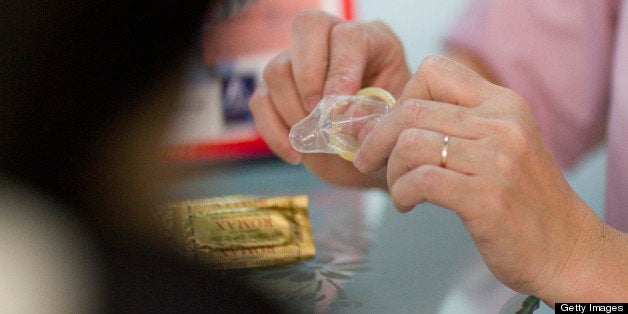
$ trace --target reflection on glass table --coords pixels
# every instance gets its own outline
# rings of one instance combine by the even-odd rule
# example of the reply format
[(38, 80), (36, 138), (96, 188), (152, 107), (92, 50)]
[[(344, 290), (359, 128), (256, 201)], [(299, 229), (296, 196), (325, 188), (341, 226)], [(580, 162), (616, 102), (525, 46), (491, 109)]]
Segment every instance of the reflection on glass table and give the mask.
[[(409, 213), (403, 214), (396, 212), (387, 194), (381, 191), (341, 188), (324, 184), (301, 166), (292, 166), (273, 159), (207, 166), (190, 166), (190, 173), (173, 186), (171, 198), (176, 199), (190, 199), (235, 194), (270, 196), (305, 194), (309, 195), (309, 213), (312, 224), (317, 252), (313, 259), (275, 268), (224, 271), (220, 274), (237, 279), (241, 276), (252, 279), (256, 286), (294, 313), (465, 313), (514, 313), (521, 309), (526, 296), (517, 293), (500, 284), (490, 273), (456, 215), (450, 211), (432, 204), (421, 204)], [(539, 300), (528, 300), (532, 310)]]

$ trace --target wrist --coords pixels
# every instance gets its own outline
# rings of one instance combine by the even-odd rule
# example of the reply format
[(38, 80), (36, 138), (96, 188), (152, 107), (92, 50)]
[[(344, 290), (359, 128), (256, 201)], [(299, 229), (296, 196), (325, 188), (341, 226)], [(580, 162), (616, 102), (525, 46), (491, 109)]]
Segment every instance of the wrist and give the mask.
[(626, 235), (604, 224), (592, 211), (588, 210), (578, 231), (572, 248), (566, 258), (554, 268), (555, 274), (545, 288), (538, 292), (537, 296), (553, 309), (556, 302), (562, 303), (571, 302), (605, 302), (620, 301), (621, 296), (625, 296), (628, 282), (628, 262), (626, 258)]

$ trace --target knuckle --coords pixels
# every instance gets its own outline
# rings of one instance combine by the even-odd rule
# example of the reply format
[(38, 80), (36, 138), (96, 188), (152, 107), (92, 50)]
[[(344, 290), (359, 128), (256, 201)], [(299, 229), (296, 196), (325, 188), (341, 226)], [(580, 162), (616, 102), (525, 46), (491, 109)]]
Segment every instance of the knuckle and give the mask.
[(381, 20), (373, 20), (373, 21), (362, 23), (362, 35), (364, 38), (365, 45), (372, 51), (376, 51), (378, 62), (382, 62), (385, 64), (393, 64), (400, 67), (402, 66), (407, 70), (404, 47), (401, 40), (388, 23)]
[[(387, 49), (389, 53), (388, 56), (399, 56), (404, 54), (404, 48), (402, 42), (392, 29), (389, 24), (381, 20), (375, 20), (364, 24), (365, 28), (365, 34), (369, 37), (365, 37), (374, 45), (384, 45)], [(398, 59), (397, 57), (393, 59)]]
[(410, 165), (411, 158), (416, 158), (416, 153), (415, 151), (416, 143), (421, 142), (420, 133), (413, 129), (406, 129), (401, 132), (399, 136), (396, 144), (395, 151), (398, 157), (405, 165)]
[(408, 188), (407, 184), (403, 182), (397, 181), (389, 187), (391, 198), (397, 207), (406, 209), (411, 208), (414, 204), (410, 201), (410, 197), (408, 192)]
[(404, 129), (400, 134), (398, 138), (397, 145), (398, 148), (402, 150), (412, 149), (413, 143), (417, 140), (418, 134), (412, 129)]
[(293, 16), (291, 25), (293, 32), (299, 32), (311, 30), (313, 27), (338, 19), (323, 11), (315, 9), (307, 9), (297, 13)]
[(427, 166), (421, 166), (411, 170), (411, 176), (412, 180), (408, 183), (412, 186), (412, 191), (422, 191), (429, 195), (431, 185), (430, 183), (438, 177), (438, 172), (435, 167)]
[(287, 76), (289, 72), (290, 63), (289, 59), (281, 56), (278, 56), (268, 63), (264, 69), (262, 75), (265, 82), (271, 82)]
[(354, 40), (356, 39), (366, 39), (366, 35), (363, 27), (361, 23), (355, 22), (346, 22), (336, 25), (331, 31), (331, 36), (332, 40), (342, 40), (346, 38), (350, 38)]
[(367, 23), (367, 25), (374, 29), (376, 29), (380, 31), (381, 32), (389, 34), (393, 34), (393, 32), (389, 25), (387, 23), (380, 19), (377, 19)]
[(255, 118), (255, 115), (257, 111), (262, 105), (265, 96), (260, 92), (259, 88), (254, 91), (249, 100), (248, 104), (252, 114)]
[(508, 180), (515, 180), (520, 177), (521, 173), (521, 169), (518, 162), (509, 155), (502, 152), (495, 152), (493, 159), (493, 163), (496, 170), (499, 174), (501, 178)]
[(458, 123), (464, 126), (473, 124), (474, 118), (477, 114), (473, 113), (473, 109), (469, 109), (462, 107), (458, 106), (456, 107), (455, 108), (455, 118), (457, 122)]
[(501, 86), (493, 85), (497, 91), (493, 97), (496, 98), (496, 102), (506, 106), (510, 109), (509, 112), (513, 115), (520, 115), (524, 114), (529, 113), (529, 107), (525, 99), (520, 95), (514, 91), (510, 89)]
[(526, 151), (530, 148), (532, 136), (526, 127), (517, 121), (511, 121), (513, 120), (500, 123), (499, 130), (500, 134), (502, 134), (504, 142), (512, 149), (516, 152)]
[(420, 64), (418, 70), (417, 70), (420, 75), (427, 75), (435, 70), (435, 69), (445, 67), (452, 62), (448, 58), (438, 55), (431, 55), (425, 57)]
[(418, 99), (412, 99), (405, 102), (399, 107), (395, 110), (399, 120), (398, 123), (404, 126), (409, 126), (413, 125), (420, 119), (422, 115), (424, 110), (426, 110), (426, 103)]
[(439, 179), (439, 172), (437, 167), (429, 166), (424, 166), (415, 169), (415, 190), (420, 191), (424, 196), (426, 201), (433, 201), (432, 196), (437, 194), (438, 191), (435, 191), (437, 185), (431, 184)]
[(439, 178), (439, 173), (438, 168), (434, 167), (422, 167), (417, 169), (417, 173), (418, 181), (422, 183), (421, 187), (424, 189), (429, 189), (427, 188), (434, 186), (431, 184), (427, 184), (425, 183), (432, 182)]
[(496, 87), (499, 88), (499, 96), (508, 100), (507, 103), (512, 103), (518, 106), (525, 106), (527, 107), (525, 99), (517, 93), (512, 90), (505, 87)]
[(400, 190), (399, 189), (395, 187), (391, 190), (391, 198), (393, 201), (395, 207), (404, 212), (409, 210), (413, 207), (414, 203), (413, 205), (408, 199), (405, 194), (396, 191)]

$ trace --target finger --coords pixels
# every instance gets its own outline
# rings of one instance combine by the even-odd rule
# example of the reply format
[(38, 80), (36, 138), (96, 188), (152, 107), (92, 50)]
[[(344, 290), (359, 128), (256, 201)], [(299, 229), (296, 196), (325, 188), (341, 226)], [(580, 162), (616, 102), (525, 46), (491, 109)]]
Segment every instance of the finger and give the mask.
[(402, 104), (380, 120), (370, 133), (366, 135), (358, 150), (354, 159), (354, 165), (362, 172), (371, 172), (384, 166), (394, 147), (400, 134), (406, 129), (416, 128), (429, 130), (460, 138), (476, 139), (482, 136), (487, 131), (485, 126), (489, 121), (475, 115), (467, 108), (450, 104), (416, 99), (412, 99)]
[(481, 192), (475, 176), (463, 174), (436, 166), (431, 165), (427, 165), (412, 170), (399, 178), (393, 183), (390, 192), (394, 205), (400, 212), (405, 212), (409, 211), (416, 205), (427, 201), (456, 211), (459, 209), (468, 207), (469, 201), (469, 197), (477, 196)]
[(265, 87), (261, 84), (255, 91), (251, 97), (249, 105), (250, 109), (255, 121), (258, 132), (272, 151), (278, 156), (287, 162), (294, 164), (300, 163), (302, 156), (300, 153), (293, 149), (288, 140), (289, 129), (284, 122), (276, 110), (274, 105)]
[[(353, 94), (365, 85), (379, 87), (389, 90), (394, 93), (399, 91), (390, 89), (405, 83), (408, 78), (392, 74), (396, 69), (405, 67), (405, 59), (402, 51), (395, 52), (390, 50), (401, 49), (402, 46), (392, 31), (383, 22), (375, 21), (367, 23), (351, 22), (338, 24), (332, 29), (330, 37), (330, 44), (329, 67), (324, 89), (324, 95), (335, 94)], [(391, 80), (404, 80), (401, 82), (391, 82)]]
[(477, 107), (487, 99), (495, 95), (495, 92), (503, 88), (493, 84), (468, 68), (457, 62), (441, 56), (431, 56), (424, 59), (419, 68), (407, 84), (402, 93), (401, 99), (404, 100), (415, 98), (426, 99), (455, 104), (467, 107)]
[(324, 95), (337, 94), (353, 94), (359, 90), (362, 84), (363, 75), (367, 60), (368, 38), (362, 24), (355, 22), (350, 23), (343, 23), (338, 25), (332, 29), (330, 37), (330, 54), (329, 67), (324, 88)]
[(294, 77), (301, 101), (307, 111), (312, 111), (322, 97), (329, 61), (329, 38), (331, 30), (336, 24), (340, 23), (340, 19), (325, 12), (313, 10), (308, 10), (297, 14), (293, 20), (292, 27), (292, 37), (291, 49), (293, 57), (292, 64)]
[[(390, 189), (393, 183), (400, 177), (416, 168), (426, 165), (441, 166), (444, 146), (444, 135), (440, 133), (421, 129), (407, 129), (401, 133), (387, 163), (387, 181)], [(457, 172), (469, 174), (474, 174), (479, 171), (477, 158), (478, 154), (476, 151), (479, 149), (475, 141), (461, 138), (450, 137), (446, 149), (446, 168)]]
[(305, 117), (307, 113), (303, 108), (301, 100), (297, 91), (292, 71), (291, 54), (287, 51), (280, 54), (272, 60), (264, 69), (263, 77), (276, 111), (282, 119), (285, 125), (290, 127)]

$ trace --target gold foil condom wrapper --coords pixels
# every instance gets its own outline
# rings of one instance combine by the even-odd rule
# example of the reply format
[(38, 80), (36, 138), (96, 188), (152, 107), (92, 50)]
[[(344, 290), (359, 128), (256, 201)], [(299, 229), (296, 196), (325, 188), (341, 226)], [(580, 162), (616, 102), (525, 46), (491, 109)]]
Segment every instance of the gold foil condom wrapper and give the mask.
[(315, 254), (315, 248), (310, 220), (308, 214), (308, 197), (304, 195), (262, 198), (241, 195), (228, 196), (168, 203), (164, 208), (163, 220), (164, 226), (176, 244), (177, 248), (198, 262), (210, 264), (214, 267), (222, 269), (245, 268), (276, 266), (313, 258)]

